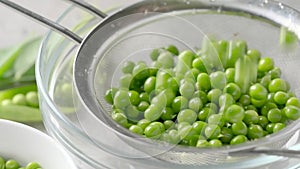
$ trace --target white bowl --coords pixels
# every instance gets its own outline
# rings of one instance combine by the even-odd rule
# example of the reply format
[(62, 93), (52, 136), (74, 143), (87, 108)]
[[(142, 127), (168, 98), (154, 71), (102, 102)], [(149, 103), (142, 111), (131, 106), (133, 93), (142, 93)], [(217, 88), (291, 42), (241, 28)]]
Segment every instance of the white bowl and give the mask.
[(77, 169), (73, 161), (69, 155), (60, 144), (44, 133), (32, 127), (19, 123), (0, 119), (0, 139), (1, 137), (0, 146), (0, 156), (10, 159), (14, 159), (18, 161), (21, 165), (25, 165), (30, 162), (38, 162), (43, 169)]

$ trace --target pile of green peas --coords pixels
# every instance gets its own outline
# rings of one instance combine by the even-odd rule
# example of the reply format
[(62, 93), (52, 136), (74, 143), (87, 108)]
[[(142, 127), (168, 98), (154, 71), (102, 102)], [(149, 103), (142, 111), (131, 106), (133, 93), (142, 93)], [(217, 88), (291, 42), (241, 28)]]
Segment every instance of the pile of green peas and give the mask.
[(218, 147), (224, 145), (234, 145), (257, 139), (279, 131), (292, 121), (297, 120), (300, 116), (300, 103), (291, 90), (288, 82), (282, 78), (280, 68), (275, 66), (274, 60), (269, 57), (262, 57), (260, 51), (253, 49), (249, 49), (245, 41), (235, 40), (230, 41), (205, 39), (202, 48), (197, 53), (187, 50), (180, 52), (173, 44), (165, 48), (154, 49), (150, 55), (152, 62), (149, 66), (144, 61), (137, 62), (127, 61), (122, 68), (124, 75), (120, 78), (119, 87), (108, 89), (105, 95), (105, 100), (112, 105), (111, 117), (115, 122), (135, 133), (150, 138), (168, 142), (172, 144), (177, 144), (198, 147)]
[(27, 164), (28, 165), (22, 167), (16, 160), (12, 159), (5, 160), (4, 158), (0, 157), (0, 168), (3, 169), (42, 169), (42, 167), (36, 162), (31, 162)]

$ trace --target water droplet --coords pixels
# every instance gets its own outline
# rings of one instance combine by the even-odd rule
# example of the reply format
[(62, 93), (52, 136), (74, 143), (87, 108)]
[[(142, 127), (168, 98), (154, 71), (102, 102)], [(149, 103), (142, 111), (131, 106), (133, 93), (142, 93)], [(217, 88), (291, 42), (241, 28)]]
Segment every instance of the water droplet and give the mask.
[(278, 4), (280, 8), (280, 9), (284, 9), (284, 7), (282, 3), (278, 3)]

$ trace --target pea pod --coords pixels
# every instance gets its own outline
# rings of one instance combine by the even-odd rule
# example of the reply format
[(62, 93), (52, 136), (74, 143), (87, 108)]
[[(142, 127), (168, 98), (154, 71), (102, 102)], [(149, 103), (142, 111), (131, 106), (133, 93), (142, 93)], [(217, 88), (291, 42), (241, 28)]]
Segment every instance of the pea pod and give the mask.
[(247, 50), (247, 46), (246, 42), (242, 41), (230, 41), (228, 45), (228, 52), (227, 57), (226, 68), (233, 68), (238, 60), (240, 58), (244, 56)]
[[(203, 50), (202, 58), (206, 69), (209, 74), (217, 70), (222, 71), (224, 70), (222, 60), (224, 59), (219, 56), (223, 51), (222, 51), (223, 46), (219, 45), (216, 41), (211, 38), (207, 38), (207, 37), (203, 39), (202, 46), (203, 46), (202, 50)], [(220, 50), (220, 54), (218, 53)], [(223, 56), (224, 55), (220, 56), (223, 57)]]
[(34, 108), (26, 106), (14, 105), (8, 105), (2, 106), (1, 104), (0, 109), (0, 117), (1, 119), (5, 119), (15, 121), (26, 123), (33, 122), (38, 122), (42, 121), (42, 116), (40, 111), (38, 108)]
[(244, 56), (239, 58), (235, 64), (235, 82), (240, 88), (242, 93), (247, 93), (249, 88), (251, 84), (252, 83), (256, 81), (254, 77), (256, 75), (256, 71), (255, 67), (257, 67), (254, 61), (252, 61), (248, 55), (244, 55)]
[(1, 102), (6, 99), (12, 99), (14, 95), (22, 93), (23, 94), (25, 94), (30, 91), (36, 91), (37, 89), (37, 88), (36, 84), (30, 84), (32, 85), (27, 85), (19, 87), (13, 88), (8, 89), (0, 91), (0, 102)]

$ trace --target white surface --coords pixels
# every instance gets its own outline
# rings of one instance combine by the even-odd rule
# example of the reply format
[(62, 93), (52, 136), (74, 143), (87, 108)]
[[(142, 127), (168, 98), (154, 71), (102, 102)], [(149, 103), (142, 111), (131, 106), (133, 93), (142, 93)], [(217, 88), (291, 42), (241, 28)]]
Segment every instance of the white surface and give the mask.
[(5, 120), (0, 120), (0, 130), (1, 136), (0, 149), (0, 153), (2, 157), (11, 159), (15, 159), (23, 165), (34, 161), (39, 163), (43, 169), (77, 169), (73, 161), (61, 146), (55, 141), (47, 135), (38, 130), (28, 126), (18, 123)]

